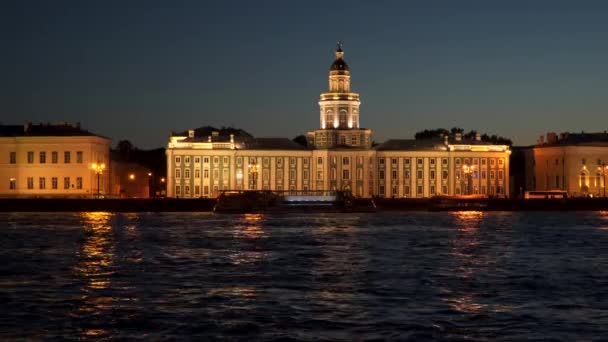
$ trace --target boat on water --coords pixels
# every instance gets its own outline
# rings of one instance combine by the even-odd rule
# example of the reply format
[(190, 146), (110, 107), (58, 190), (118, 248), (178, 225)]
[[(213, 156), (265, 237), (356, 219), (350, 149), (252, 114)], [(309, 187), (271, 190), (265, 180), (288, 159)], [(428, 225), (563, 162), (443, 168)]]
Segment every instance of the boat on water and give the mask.
[(213, 212), (224, 213), (269, 212), (315, 211), (324, 212), (368, 212), (375, 211), (376, 207), (372, 199), (364, 200), (354, 198), (349, 191), (261, 191), (253, 190), (241, 191), (228, 190), (220, 192)]

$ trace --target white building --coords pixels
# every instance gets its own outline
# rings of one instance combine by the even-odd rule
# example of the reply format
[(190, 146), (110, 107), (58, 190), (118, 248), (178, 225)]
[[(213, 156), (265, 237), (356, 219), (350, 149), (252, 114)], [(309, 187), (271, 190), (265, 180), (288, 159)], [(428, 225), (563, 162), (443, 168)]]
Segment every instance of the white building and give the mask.
[[(45, 124), (37, 125), (27, 124), (23, 126), (0, 125), (0, 196), (7, 197), (88, 197), (96, 195), (99, 187), (100, 194), (106, 194), (108, 189), (109, 155), (110, 140), (81, 129), (78, 125), (63, 124), (59, 125), (51, 125)], [(91, 168), (93, 164), (104, 165), (105, 169), (100, 171), (99, 175)]]
[(460, 134), (433, 140), (390, 140), (372, 148), (372, 130), (360, 127), (360, 94), (351, 92), (349, 67), (345, 61), (342, 49), (339, 45), (329, 72), (329, 91), (320, 95), (320, 128), (307, 133), (307, 148), (285, 138), (255, 138), (240, 132), (214, 132), (204, 128), (171, 135), (167, 148), (167, 193), (169, 197), (216, 197), (221, 190), (349, 190), (357, 197), (427, 197), (438, 195), (480, 194), (505, 196), (509, 185), (509, 147), (481, 141), (479, 136), (472, 140), (463, 140)]

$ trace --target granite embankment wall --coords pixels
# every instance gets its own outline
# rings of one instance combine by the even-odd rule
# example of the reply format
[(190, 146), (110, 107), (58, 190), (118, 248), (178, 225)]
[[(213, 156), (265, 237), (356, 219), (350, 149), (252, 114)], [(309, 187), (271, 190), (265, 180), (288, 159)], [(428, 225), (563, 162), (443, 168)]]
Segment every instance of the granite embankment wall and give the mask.
[[(2, 198), (0, 202), (0, 212), (83, 212), (90, 211), (123, 212), (206, 212), (212, 211), (215, 204), (215, 199), (14, 199)], [(378, 211), (421, 211), (432, 210), (436, 211), (457, 210), (512, 211), (608, 211), (608, 198), (576, 198), (545, 200), (499, 199), (469, 200), (457, 199), (438, 202), (431, 199), (386, 199), (378, 198), (374, 200)], [(369, 203), (368, 200), (361, 203)]]

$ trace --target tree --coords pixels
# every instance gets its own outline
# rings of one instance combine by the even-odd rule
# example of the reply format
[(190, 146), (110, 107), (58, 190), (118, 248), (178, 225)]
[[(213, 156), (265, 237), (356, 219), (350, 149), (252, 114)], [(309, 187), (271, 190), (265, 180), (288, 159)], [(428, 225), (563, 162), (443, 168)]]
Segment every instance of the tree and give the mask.
[(117, 144), (116, 148), (120, 156), (123, 160), (129, 160), (130, 157), (132, 153), (135, 148), (132, 143), (128, 140), (120, 140)]

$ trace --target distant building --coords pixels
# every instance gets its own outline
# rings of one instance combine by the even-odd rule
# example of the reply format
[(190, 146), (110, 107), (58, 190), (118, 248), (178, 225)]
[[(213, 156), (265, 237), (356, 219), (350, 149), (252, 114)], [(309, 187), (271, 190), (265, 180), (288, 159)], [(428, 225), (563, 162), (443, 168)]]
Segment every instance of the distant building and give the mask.
[(349, 190), (357, 197), (428, 197), (436, 195), (453, 195), (474, 194), (506, 196), (509, 188), (509, 146), (482, 142), (479, 135), (472, 139), (463, 139), (461, 135), (425, 140), (390, 140), (372, 148), (372, 130), (360, 127), (360, 95), (351, 91), (349, 67), (344, 60), (343, 49), (339, 45), (329, 72), (329, 91), (320, 95), (320, 128), (307, 133), (307, 148), (285, 138), (255, 138), (240, 131), (215, 131), (202, 128), (172, 135), (167, 146), (167, 196), (172, 197), (216, 197), (221, 190), (264, 190), (287, 191), (328, 190)]
[[(79, 124), (61, 124), (57, 125), (45, 124), (33, 125), (29, 123), (25, 125), (0, 125), (0, 196), (19, 197), (88, 197), (95, 196), (98, 192), (102, 195), (107, 194), (108, 190), (109, 156), (110, 139), (106, 138), (81, 129)], [(91, 166), (97, 166), (97, 173)]]
[(152, 183), (152, 177), (153, 175), (150, 170), (138, 164), (120, 161), (112, 160), (110, 171), (110, 196), (116, 198), (150, 198), (150, 187)]
[(605, 196), (606, 182), (605, 178), (608, 174), (608, 133), (567, 133), (549, 133), (539, 138), (536, 145), (526, 150), (526, 188), (533, 190), (566, 190), (570, 196)]

